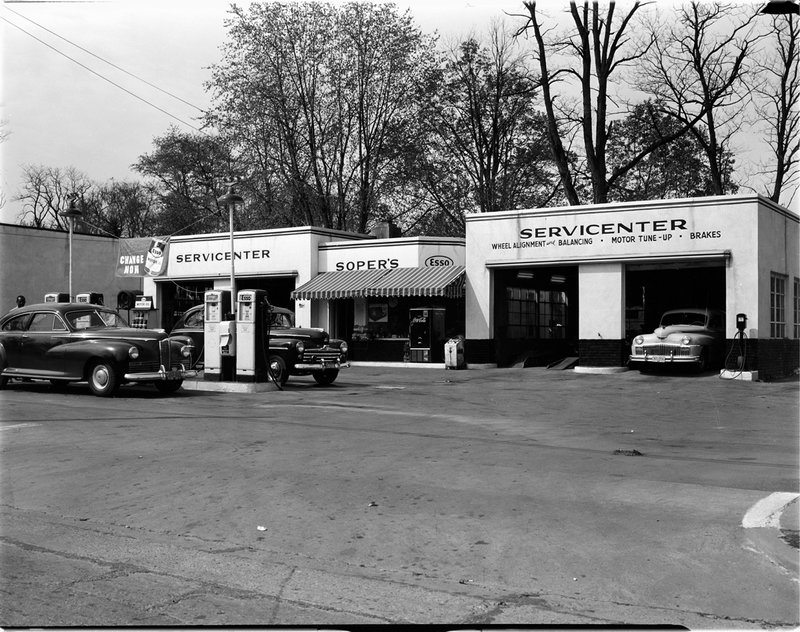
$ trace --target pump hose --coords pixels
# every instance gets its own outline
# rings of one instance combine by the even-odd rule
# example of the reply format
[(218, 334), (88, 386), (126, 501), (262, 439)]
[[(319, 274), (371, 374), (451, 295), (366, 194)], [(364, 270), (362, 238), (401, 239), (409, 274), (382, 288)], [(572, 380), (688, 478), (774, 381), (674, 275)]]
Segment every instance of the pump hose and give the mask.
[(734, 350), (736, 347), (736, 341), (738, 338), (738, 343), (739, 355), (742, 359), (741, 364), (738, 368), (738, 372), (733, 375), (721, 379), (734, 379), (742, 374), (746, 365), (746, 355), (747, 351), (744, 342), (746, 336), (743, 331), (739, 330), (734, 336), (733, 343), (725, 359), (723, 368), (727, 370), (728, 363)]

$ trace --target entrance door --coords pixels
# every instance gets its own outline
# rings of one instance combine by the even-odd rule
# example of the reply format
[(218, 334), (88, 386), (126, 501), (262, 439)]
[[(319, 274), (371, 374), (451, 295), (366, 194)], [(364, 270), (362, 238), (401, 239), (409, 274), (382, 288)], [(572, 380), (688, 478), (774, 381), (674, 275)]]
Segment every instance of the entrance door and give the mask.
[(352, 337), (354, 320), (354, 303), (353, 299), (340, 299), (330, 301), (332, 331), (328, 333), (333, 337), (350, 342)]

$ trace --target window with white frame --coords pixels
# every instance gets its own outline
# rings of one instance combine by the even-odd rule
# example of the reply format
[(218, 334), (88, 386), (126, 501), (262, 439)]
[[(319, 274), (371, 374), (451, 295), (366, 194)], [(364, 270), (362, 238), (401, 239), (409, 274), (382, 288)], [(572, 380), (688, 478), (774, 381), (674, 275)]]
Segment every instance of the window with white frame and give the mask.
[(770, 283), (770, 338), (781, 338), (785, 337), (785, 322), (786, 324), (785, 311), (786, 277), (776, 273), (772, 273)]
[(794, 338), (800, 338), (800, 278), (795, 277), (793, 283), (793, 320)]

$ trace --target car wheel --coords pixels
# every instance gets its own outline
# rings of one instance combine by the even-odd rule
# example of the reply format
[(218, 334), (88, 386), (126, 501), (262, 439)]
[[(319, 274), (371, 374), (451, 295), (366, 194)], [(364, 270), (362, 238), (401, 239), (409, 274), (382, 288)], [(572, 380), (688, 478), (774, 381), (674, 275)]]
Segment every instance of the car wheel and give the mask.
[(183, 380), (168, 380), (164, 381), (159, 381), (155, 382), (155, 386), (157, 390), (161, 393), (168, 394), (175, 392), (182, 387)]
[(268, 369), (273, 380), (280, 386), (285, 385), (289, 378), (287, 367), (285, 361), (280, 356), (274, 355), (269, 357), (268, 365)]
[(9, 380), (10, 379), (6, 376), (0, 376), (0, 389), (4, 387), (5, 387)]
[(102, 397), (111, 397), (115, 395), (120, 385), (120, 379), (118, 371), (112, 363), (105, 361), (97, 361), (89, 367), (88, 381), (90, 389), (94, 395)]
[(324, 386), (332, 384), (337, 378), (339, 373), (339, 369), (333, 369), (329, 370), (319, 371), (312, 373), (313, 377), (318, 384)]

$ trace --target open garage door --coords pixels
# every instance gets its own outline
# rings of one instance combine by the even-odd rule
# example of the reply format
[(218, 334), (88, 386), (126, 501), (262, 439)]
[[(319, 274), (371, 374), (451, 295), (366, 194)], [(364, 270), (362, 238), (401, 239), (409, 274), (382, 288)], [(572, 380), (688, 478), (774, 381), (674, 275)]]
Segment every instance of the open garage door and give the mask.
[(726, 305), (725, 286), (725, 261), (709, 261), (711, 262), (637, 264), (626, 266), (626, 328), (626, 339), (630, 340), (640, 333), (651, 333), (658, 325), (662, 313), (669, 309), (692, 307), (705, 307), (724, 310)]

